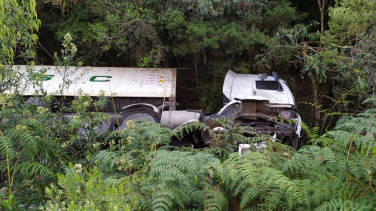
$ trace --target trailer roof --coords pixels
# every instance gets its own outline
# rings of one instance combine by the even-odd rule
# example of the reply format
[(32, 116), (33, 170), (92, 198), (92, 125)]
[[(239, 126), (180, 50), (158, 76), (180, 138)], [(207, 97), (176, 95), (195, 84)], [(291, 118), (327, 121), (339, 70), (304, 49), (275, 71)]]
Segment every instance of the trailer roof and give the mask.
[[(118, 67), (69, 67), (69, 70), (74, 72), (74, 74), (67, 78), (73, 81), (68, 90), (64, 92), (64, 95), (69, 96), (77, 96), (80, 88), (82, 89), (83, 93), (87, 93), (91, 96), (99, 96), (101, 90), (105, 91), (105, 95), (109, 96), (115, 92), (117, 97), (175, 97), (176, 93), (176, 68), (140, 68)], [(57, 70), (55, 66), (35, 66), (36, 70), (46, 69), (45, 77), (43, 81), (43, 86), (48, 94), (61, 95), (57, 92), (59, 89), (59, 85), (61, 85), (63, 81), (63, 69)], [(28, 86), (23, 95), (34, 95), (35, 90), (32, 86)], [(20, 71), (25, 71), (26, 66), (20, 66)]]

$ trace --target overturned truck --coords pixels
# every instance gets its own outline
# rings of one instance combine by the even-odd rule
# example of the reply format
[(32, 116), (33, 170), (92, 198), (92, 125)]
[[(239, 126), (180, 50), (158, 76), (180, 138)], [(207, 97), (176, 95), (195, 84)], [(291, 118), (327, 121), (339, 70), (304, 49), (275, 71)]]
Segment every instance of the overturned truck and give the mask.
[[(37, 71), (44, 70), (43, 87), (47, 92), (55, 95), (58, 101), (64, 101), (68, 104), (79, 96), (79, 88), (83, 93), (87, 93), (95, 99), (103, 90), (107, 96), (112, 96), (116, 93), (115, 97), (109, 101), (105, 110), (110, 116), (111, 120), (103, 124), (105, 129), (124, 128), (128, 120), (143, 119), (159, 123), (173, 130), (192, 122), (203, 122), (210, 126), (214, 118), (225, 118), (237, 124), (254, 128), (256, 133), (270, 134), (296, 149), (302, 145), (301, 138), (301, 121), (293, 95), (285, 81), (281, 80), (274, 71), (273, 76), (248, 74), (238, 74), (229, 70), (225, 78), (223, 87), (224, 107), (215, 113), (204, 114), (199, 110), (192, 110), (176, 111), (176, 81), (177, 73), (175, 68), (126, 68), (104, 67), (70, 67), (72, 85), (64, 92), (64, 99), (57, 91), (61, 82), (64, 72), (52, 66), (36, 66)], [(31, 86), (24, 91), (24, 96), (29, 97), (32, 103), (36, 92)], [(196, 137), (206, 142), (205, 137)]]

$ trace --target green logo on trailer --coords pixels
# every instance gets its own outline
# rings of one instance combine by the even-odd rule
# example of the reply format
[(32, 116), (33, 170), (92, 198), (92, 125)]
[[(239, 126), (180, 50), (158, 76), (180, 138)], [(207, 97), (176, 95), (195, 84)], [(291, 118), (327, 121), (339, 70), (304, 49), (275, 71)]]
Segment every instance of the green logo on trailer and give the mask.
[[(109, 82), (110, 80), (111, 79), (99, 80), (96, 78), (112, 78), (112, 76), (93, 76), (88, 80), (91, 82)], [(52, 79), (55, 75), (45, 75), (45, 78), (44, 76), (43, 81), (48, 81)]]
[(93, 76), (88, 80), (91, 82), (109, 82), (110, 80), (109, 79), (103, 80), (98, 80), (96, 79), (100, 77), (105, 78), (112, 78), (112, 76)]
[(54, 78), (54, 75), (45, 75), (45, 77), (41, 80), (46, 81), (48, 81), (52, 79), (53, 76)]

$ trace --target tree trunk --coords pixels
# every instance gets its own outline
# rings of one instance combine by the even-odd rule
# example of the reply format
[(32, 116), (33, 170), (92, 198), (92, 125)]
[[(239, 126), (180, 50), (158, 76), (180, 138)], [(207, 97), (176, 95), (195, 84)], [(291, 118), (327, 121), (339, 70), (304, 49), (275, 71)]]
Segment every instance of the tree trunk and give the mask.
[(321, 118), (319, 106), (320, 106), (319, 93), (319, 89), (318, 84), (315, 77), (313, 73), (310, 76), (311, 84), (312, 82), (313, 92), (313, 97), (315, 117), (315, 126), (319, 126), (320, 124), (320, 118)]
[(327, 4), (326, 0), (317, 0), (319, 5), (320, 15), (321, 32), (322, 34), (324, 30), (324, 18), (325, 12), (326, 2)]

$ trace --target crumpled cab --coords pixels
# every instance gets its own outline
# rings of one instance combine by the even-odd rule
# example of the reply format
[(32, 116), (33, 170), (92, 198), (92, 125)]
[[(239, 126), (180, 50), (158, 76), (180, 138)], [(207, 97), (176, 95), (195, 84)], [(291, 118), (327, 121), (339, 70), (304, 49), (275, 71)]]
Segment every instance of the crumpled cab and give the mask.
[(224, 107), (217, 113), (209, 115), (205, 115), (201, 120), (209, 126), (212, 119), (222, 117), (230, 120), (237, 124), (254, 128), (256, 133), (265, 134), (269, 134), (281, 140), (285, 143), (297, 149), (303, 145), (301, 139), (301, 118), (298, 112), (296, 103), (293, 95), (285, 81), (281, 80), (274, 71), (272, 77), (265, 74), (237, 74), (229, 70), (225, 78), (223, 87), (224, 99)]
[[(123, 123), (120, 128), (126, 127), (126, 121), (143, 118), (149, 121), (158, 122), (163, 126), (175, 130), (189, 123), (201, 121), (210, 126), (213, 119), (220, 118), (226, 118), (237, 124), (254, 128), (255, 132), (259, 134), (269, 134), (298, 150), (302, 143), (300, 139), (301, 135), (301, 119), (292, 93), (288, 87), (285, 81), (281, 80), (274, 71), (272, 77), (265, 74), (238, 74), (229, 70), (225, 78), (223, 87), (224, 99), (224, 107), (217, 113), (207, 115), (203, 115), (201, 111), (194, 110), (178, 111), (168, 109), (164, 109), (169, 103), (163, 104), (157, 107), (155, 105), (144, 103), (138, 103), (126, 106), (121, 109)], [(201, 139), (206, 143), (212, 137), (204, 135), (201, 130)], [(221, 128), (213, 127), (213, 132), (221, 131)], [(193, 141), (198, 143), (197, 138), (197, 130)]]

